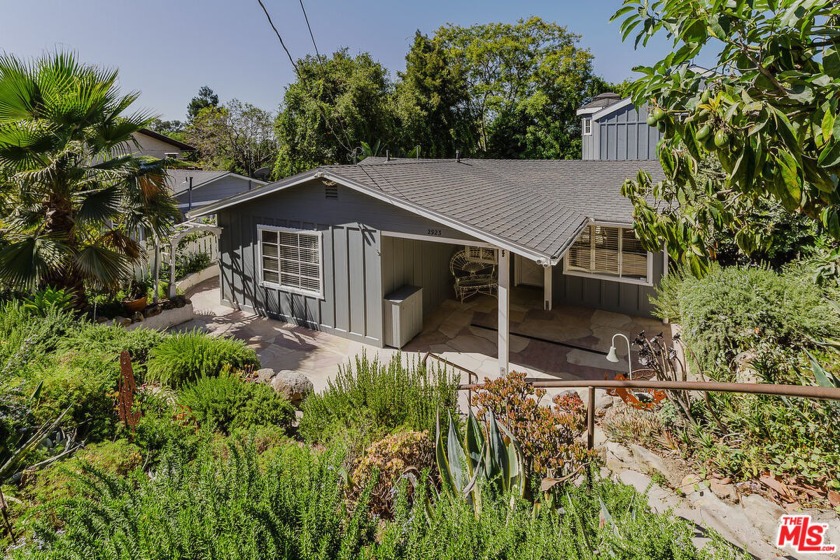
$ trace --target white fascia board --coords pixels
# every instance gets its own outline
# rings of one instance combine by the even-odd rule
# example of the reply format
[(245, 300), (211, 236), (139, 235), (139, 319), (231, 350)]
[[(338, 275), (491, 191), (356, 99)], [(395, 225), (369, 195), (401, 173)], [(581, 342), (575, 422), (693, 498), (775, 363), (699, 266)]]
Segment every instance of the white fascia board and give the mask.
[(582, 108), (577, 110), (576, 113), (578, 116), (587, 115), (592, 115), (602, 110), (604, 108), (600, 107), (595, 107), (591, 108)]
[(249, 200), (258, 198), (265, 195), (274, 193), (289, 187), (295, 186), (316, 178), (318, 174), (317, 170), (314, 170), (289, 178), (283, 181), (279, 181), (267, 187), (238, 194), (222, 200), (217, 203), (208, 205), (187, 214), (188, 218), (198, 217), (210, 214), (214, 214), (218, 211)]
[(626, 99), (602, 109), (599, 111), (593, 114), (592, 119), (597, 120), (613, 113), (616, 111), (627, 107), (633, 105), (632, 98), (626, 98)]

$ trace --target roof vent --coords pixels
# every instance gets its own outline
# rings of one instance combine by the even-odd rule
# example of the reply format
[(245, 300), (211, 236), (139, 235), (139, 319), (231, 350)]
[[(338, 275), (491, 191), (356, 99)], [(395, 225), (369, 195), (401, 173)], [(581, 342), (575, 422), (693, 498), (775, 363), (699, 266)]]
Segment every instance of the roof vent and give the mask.
[(325, 185), (325, 199), (338, 199), (338, 189), (336, 185)]

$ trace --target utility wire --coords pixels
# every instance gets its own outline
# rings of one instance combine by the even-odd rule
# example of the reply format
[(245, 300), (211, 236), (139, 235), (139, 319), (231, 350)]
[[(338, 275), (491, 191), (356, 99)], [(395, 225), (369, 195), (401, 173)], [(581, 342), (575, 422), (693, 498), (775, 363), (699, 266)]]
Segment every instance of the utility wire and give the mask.
[(268, 21), (279, 41), (281, 45), (288, 57), (299, 79), (301, 75), (298, 67), (277, 28), (274, 24), (269, 13), (266, 8), (262, 0), (257, 0), (262, 9)]
[(309, 21), (307, 13), (304, 6), (303, 0), (299, 0), (299, 1), (311, 39), (317, 56), (320, 61), (321, 56), (319, 52), (311, 26)]
[[(340, 119), (338, 120), (338, 124), (347, 140), (347, 144), (343, 141), (332, 125), (329, 116), (316, 98), (315, 105), (320, 111), (326, 125), (341, 147), (347, 151), (348, 156), (352, 155), (353, 149), (349, 147), (351, 140), (349, 135)], [(307, 82), (293, 58), (276, 26), (275, 26), (267, 9), (262, 0), (257, 0), (280, 43), (291, 63), (299, 80), (305, 85)], [(302, 0), (300, 1), (311, 37), (317, 53), (318, 49), (305, 11)], [(318, 60), (320, 62), (320, 54)]]

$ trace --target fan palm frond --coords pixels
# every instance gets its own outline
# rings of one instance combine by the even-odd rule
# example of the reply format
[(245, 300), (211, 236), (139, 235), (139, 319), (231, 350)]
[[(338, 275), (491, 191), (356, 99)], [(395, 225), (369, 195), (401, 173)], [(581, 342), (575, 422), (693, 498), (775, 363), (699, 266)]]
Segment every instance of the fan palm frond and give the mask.
[(101, 245), (87, 245), (79, 250), (74, 259), (74, 267), (89, 282), (100, 288), (106, 288), (119, 286), (121, 280), (125, 278), (130, 272), (128, 260), (125, 255)]
[(68, 260), (69, 250), (65, 244), (55, 239), (33, 235), (10, 243), (0, 248), (0, 279), (11, 286), (26, 290), (31, 290), (41, 285), (51, 272), (59, 268)]

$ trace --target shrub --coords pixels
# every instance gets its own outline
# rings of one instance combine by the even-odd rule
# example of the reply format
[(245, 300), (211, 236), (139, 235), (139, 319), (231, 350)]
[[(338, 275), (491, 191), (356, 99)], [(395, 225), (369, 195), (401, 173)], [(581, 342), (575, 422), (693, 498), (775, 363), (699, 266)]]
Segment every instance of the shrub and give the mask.
[(434, 467), (434, 446), (427, 432), (406, 431), (391, 434), (369, 446), (357, 462), (350, 478), (351, 484), (351, 498), (358, 499), (376, 476), (376, 484), (370, 491), (370, 510), (377, 515), (391, 515), (399, 484), (403, 476), (410, 473), (419, 481), (424, 471), (432, 471)]
[[(837, 371), (840, 365), (837, 352), (821, 347), (819, 341), (840, 338), (840, 308), (831, 301), (838, 298), (838, 290), (816, 286), (810, 273), (804, 266), (792, 265), (779, 272), (757, 268), (715, 268), (703, 279), (674, 274), (663, 282), (654, 301), (659, 315), (681, 323), (682, 338), (694, 360), (690, 364), (715, 380), (802, 384), (817, 384), (806, 350), (816, 353), (829, 369)], [(684, 430), (678, 427), (696, 460), (736, 478), (750, 478), (767, 471), (823, 487), (840, 488), (840, 424), (836, 420), (840, 406), (830, 401), (750, 395), (711, 393), (706, 400), (695, 403), (699, 426)]]
[(302, 404), (303, 416), (300, 425), (300, 432), (308, 441), (323, 441), (338, 433), (351, 432), (357, 439), (355, 443), (362, 446), (376, 438), (399, 427), (421, 431), (434, 429), (436, 414), (454, 409), (457, 403), (457, 377), (442, 369), (426, 369), (419, 361), (405, 365), (400, 354), (395, 355), (386, 363), (381, 363), (377, 357), (370, 361), (364, 354), (355, 358), (355, 368), (351, 365), (342, 368), (323, 393), (310, 395)]
[(85, 322), (60, 340), (57, 346), (59, 352), (83, 352), (87, 354), (97, 354), (104, 360), (110, 360), (114, 362), (115, 372), (119, 371), (118, 357), (123, 350), (127, 350), (131, 356), (133, 370), (137, 379), (142, 380), (145, 374), (147, 361), (150, 351), (169, 337), (170, 335), (156, 330), (143, 328), (130, 330), (119, 327)]
[(756, 349), (761, 342), (799, 354), (803, 348), (813, 347), (815, 340), (837, 337), (840, 333), (840, 309), (831, 304), (827, 296), (837, 296), (818, 287), (812, 282), (809, 273), (800, 267), (790, 266), (780, 273), (761, 268), (715, 267), (705, 278), (697, 279), (689, 275), (672, 274), (664, 280), (653, 300), (657, 316), (679, 323), (682, 327), (682, 338), (697, 357), (705, 373), (719, 380), (732, 380), (734, 375), (734, 358), (742, 352)]
[(63, 336), (75, 328), (75, 319), (73, 315), (54, 308), (48, 309), (43, 316), (33, 314), (22, 302), (14, 300), (0, 303), (0, 378), (13, 375), (20, 376), (25, 375), (25, 370), (31, 363), (44, 361), (48, 354), (52, 352)]
[(256, 426), (276, 426), (288, 428), (294, 418), (294, 409), (290, 403), (267, 385), (243, 381), (238, 375), (224, 373), (218, 377), (206, 377), (184, 387), (178, 399), (179, 404), (188, 409), (190, 415), (202, 427), (227, 433), (234, 429)]
[(583, 444), (578, 441), (586, 426), (585, 408), (579, 396), (575, 392), (555, 396), (552, 400), (553, 406), (543, 406), (540, 401), (546, 394), (545, 389), (535, 389), (525, 381), (527, 375), (515, 372), (494, 380), (485, 379), (484, 386), (473, 395), (472, 405), (478, 407), (478, 416), (482, 417), (486, 411), (491, 411), (499, 421), (507, 427), (519, 442), (529, 474), (564, 476), (570, 474), (589, 461), (592, 457)]
[(176, 280), (180, 280), (192, 273), (201, 271), (210, 266), (211, 262), (210, 255), (206, 253), (194, 253), (192, 254), (178, 254), (176, 257)]
[[(479, 517), (468, 504), (453, 500), (431, 501), (430, 488), (421, 484), (412, 506), (405, 491), (398, 493), (394, 522), (377, 521), (363, 495), (350, 512), (343, 499), (342, 455), (330, 449), (322, 453), (295, 445), (283, 446), (263, 469), (252, 445), (233, 443), (223, 455), (213, 454), (208, 446), (192, 461), (178, 453), (168, 452), (153, 476), (130, 481), (87, 466), (78, 483), (80, 495), (45, 505), (36, 518), (35, 533), (28, 546), (10, 552), (14, 558), (163, 558), (176, 560), (194, 558), (252, 559), (257, 558), (376, 558), (382, 560), (404, 558), (450, 558), (455, 560), (476, 558), (551, 559), (607, 557), (621, 559), (654, 559), (737, 558), (737, 552), (711, 532), (712, 542), (701, 552), (692, 544), (693, 525), (673, 515), (651, 513), (646, 498), (627, 486), (600, 480), (589, 486), (571, 487), (553, 503), (536, 510), (529, 504), (517, 501), (512, 509), (508, 502), (487, 497)], [(64, 530), (56, 532), (44, 513), (53, 512)]]
[(144, 387), (136, 394), (135, 406), (142, 413), (133, 435), (133, 441), (142, 448), (147, 457), (147, 462), (154, 462), (165, 449), (177, 450), (185, 456), (191, 456), (195, 453), (201, 438), (196, 432), (194, 424), (187, 417), (182, 408), (177, 405), (175, 394), (162, 387)]
[(235, 369), (241, 369), (260, 366), (255, 350), (247, 347), (244, 342), (230, 338), (212, 337), (197, 330), (194, 331), (172, 335), (150, 351), (147, 366), (147, 375), (148, 379), (166, 384), (172, 387), (177, 387), (204, 377), (217, 377), (225, 366)]
[(158, 558), (162, 559), (221, 558), (232, 560), (262, 558), (302, 558), (325, 559), (358, 557), (362, 543), (371, 539), (373, 527), (363, 504), (355, 515), (348, 514), (343, 502), (343, 482), (340, 467), (343, 457), (336, 453), (318, 453), (293, 445), (284, 447), (264, 470), (259, 467), (257, 454), (251, 445), (234, 443), (223, 456), (214, 455), (206, 446), (194, 461), (176, 452), (166, 454), (153, 477), (144, 479), (135, 484), (97, 469), (86, 468), (79, 485), (85, 491), (83, 496), (48, 505), (63, 524), (63, 532), (57, 533), (43, 519), (38, 522), (34, 541), (39, 544), (15, 552), (21, 558)]
[(46, 503), (70, 496), (75, 488), (71, 482), (83, 469), (83, 465), (89, 465), (103, 472), (124, 477), (142, 465), (143, 460), (142, 451), (138, 446), (123, 439), (112, 441), (90, 444), (76, 452), (70, 459), (56, 463), (36, 474), (34, 483), (29, 493), (33, 500), (38, 503)]
[(737, 552), (715, 534), (705, 550), (699, 552), (692, 542), (694, 528), (690, 523), (669, 514), (655, 514), (647, 507), (646, 498), (627, 486), (601, 479), (590, 486), (570, 487), (556, 498), (556, 507), (533, 508), (529, 503), (517, 502), (512, 510), (507, 497), (484, 496), (481, 515), (475, 515), (472, 506), (460, 500), (440, 500), (430, 504), (422, 495), (429, 490), (421, 487), (412, 507), (402, 495), (398, 503), (395, 521), (385, 526), (377, 542), (366, 550), (368, 557), (382, 560), (408, 558), (442, 558), (461, 559), (484, 558), (527, 559), (606, 558), (627, 559), (654, 559), (737, 558)]

